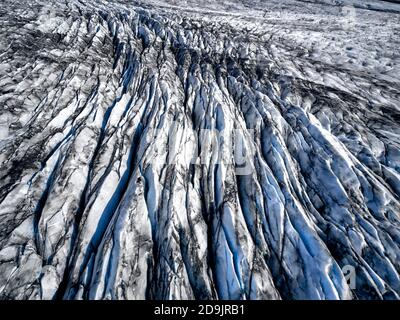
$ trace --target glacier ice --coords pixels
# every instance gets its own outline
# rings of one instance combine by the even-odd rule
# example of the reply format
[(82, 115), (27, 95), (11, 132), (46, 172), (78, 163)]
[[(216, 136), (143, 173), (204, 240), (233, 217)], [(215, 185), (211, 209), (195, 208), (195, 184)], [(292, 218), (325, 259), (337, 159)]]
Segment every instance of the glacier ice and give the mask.
[(400, 5), (384, 1), (296, 1), (288, 0), (198, 1), (48, 0), (16, 1), (4, 0), (0, 9), (0, 299), (400, 299), (400, 54)]

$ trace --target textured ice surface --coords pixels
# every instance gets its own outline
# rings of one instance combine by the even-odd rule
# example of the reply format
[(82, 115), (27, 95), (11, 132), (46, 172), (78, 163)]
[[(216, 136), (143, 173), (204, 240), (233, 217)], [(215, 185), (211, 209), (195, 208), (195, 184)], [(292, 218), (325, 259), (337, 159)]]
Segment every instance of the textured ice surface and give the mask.
[(0, 8), (0, 293), (1, 299), (396, 299), (400, 296), (400, 5), (385, 1), (249, 1), (144, 1), (46, 0), (16, 1), (4, 0)]

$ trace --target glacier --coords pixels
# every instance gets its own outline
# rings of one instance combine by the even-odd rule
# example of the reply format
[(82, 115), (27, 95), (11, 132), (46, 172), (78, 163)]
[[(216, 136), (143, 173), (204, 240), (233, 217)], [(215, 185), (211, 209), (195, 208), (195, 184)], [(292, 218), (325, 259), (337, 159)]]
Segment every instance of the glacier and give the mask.
[(393, 1), (273, 0), (189, 1), (158, 0), (42, 0), (18, 1), (4, 0), (0, 8), (0, 299), (59, 299), (400, 299), (400, 54), (400, 5)]

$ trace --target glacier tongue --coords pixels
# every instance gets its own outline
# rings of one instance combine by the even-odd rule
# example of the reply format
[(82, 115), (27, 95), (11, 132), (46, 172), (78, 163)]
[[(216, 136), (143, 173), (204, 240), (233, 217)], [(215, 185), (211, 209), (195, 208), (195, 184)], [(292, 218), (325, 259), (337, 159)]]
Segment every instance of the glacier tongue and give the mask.
[(0, 12), (0, 299), (400, 299), (400, 61), (400, 5), (378, 1), (345, 1), (345, 6), (333, 5), (333, 1), (306, 2), (298, 1), (164, 1), (80, 0), (18, 2), (4, 0)]

